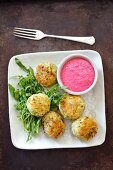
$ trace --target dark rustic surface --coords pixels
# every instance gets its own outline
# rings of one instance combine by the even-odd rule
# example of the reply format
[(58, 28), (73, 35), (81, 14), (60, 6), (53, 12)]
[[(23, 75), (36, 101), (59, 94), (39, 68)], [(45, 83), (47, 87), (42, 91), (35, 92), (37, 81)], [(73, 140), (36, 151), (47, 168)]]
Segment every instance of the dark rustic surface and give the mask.
[[(0, 170), (55, 170), (59, 169), (68, 170), (89, 170), (87, 169), (96, 170), (113, 170), (113, 5), (112, 1), (68, 1), (51, 1), (31, 2), (19, 2), (19, 1), (12, 3), (1, 3), (0, 6), (0, 165)], [(106, 140), (104, 144), (100, 146), (96, 147), (81, 149), (67, 149), (45, 150), (28, 151), (16, 149), (11, 142), (9, 125), (8, 112), (7, 89), (7, 71), (9, 59), (14, 55), (22, 53), (45, 51), (68, 50), (77, 50), (80, 49), (92, 49), (97, 51), (101, 54), (103, 61), (104, 70), (105, 78), (106, 100), (107, 133)], [(14, 26), (21, 27), (42, 29), (46, 33), (66, 35), (76, 35), (81, 36), (94, 35), (96, 39), (95, 45), (91, 46), (79, 43), (69, 41), (53, 39), (48, 38), (37, 42), (35, 41), (30, 41), (23, 39), (15, 38), (12, 33)]]

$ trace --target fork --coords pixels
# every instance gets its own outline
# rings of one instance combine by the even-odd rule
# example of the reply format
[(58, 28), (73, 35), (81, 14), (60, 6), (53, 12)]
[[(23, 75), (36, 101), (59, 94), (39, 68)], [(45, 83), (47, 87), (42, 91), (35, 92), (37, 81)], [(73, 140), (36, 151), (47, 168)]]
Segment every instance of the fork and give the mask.
[(42, 31), (33, 29), (19, 28), (15, 27), (14, 30), (14, 36), (15, 36), (28, 39), (35, 40), (40, 40), (45, 37), (59, 38), (62, 39), (70, 40), (83, 43), (90, 44), (88, 45), (93, 45), (95, 42), (95, 38), (93, 36), (85, 37), (80, 37), (68, 36), (64, 36), (52, 35), (44, 34)]

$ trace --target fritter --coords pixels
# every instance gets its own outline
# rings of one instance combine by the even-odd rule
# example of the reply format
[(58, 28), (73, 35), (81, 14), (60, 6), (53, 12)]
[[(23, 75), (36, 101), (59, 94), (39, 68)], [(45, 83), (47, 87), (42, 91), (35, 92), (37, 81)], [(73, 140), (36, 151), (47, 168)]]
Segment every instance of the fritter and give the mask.
[(40, 84), (45, 87), (48, 87), (56, 83), (56, 76), (57, 68), (55, 64), (41, 64), (37, 66), (36, 71), (36, 78), (39, 83)]
[(66, 95), (65, 95), (61, 101), (60, 100), (59, 107), (60, 111), (64, 118), (71, 119), (71, 120), (75, 120), (81, 116), (85, 108), (85, 101), (82, 96), (76, 96), (68, 94)]
[(42, 120), (43, 125), (45, 133), (49, 136), (54, 138), (58, 138), (61, 134), (63, 134), (65, 127), (65, 125), (60, 115), (57, 113), (53, 111), (51, 111), (46, 114), (45, 115)]
[(49, 112), (50, 108), (50, 100), (47, 95), (42, 93), (37, 93), (39, 94), (34, 94), (28, 98), (27, 103), (26, 104), (28, 109), (32, 115), (39, 117), (43, 116), (45, 113)]
[(73, 135), (83, 140), (87, 140), (86, 141), (92, 138), (96, 135), (98, 127), (97, 126), (96, 120), (90, 116), (81, 116), (81, 117), (72, 123), (72, 131)]

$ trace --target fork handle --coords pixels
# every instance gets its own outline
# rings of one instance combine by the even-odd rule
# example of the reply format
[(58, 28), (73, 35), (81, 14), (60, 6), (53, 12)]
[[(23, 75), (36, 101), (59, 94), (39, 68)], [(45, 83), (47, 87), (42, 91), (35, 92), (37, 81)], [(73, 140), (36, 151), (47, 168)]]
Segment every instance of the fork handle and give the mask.
[(45, 37), (49, 37), (63, 39), (70, 40), (79, 42), (89, 44), (89, 45), (93, 45), (95, 42), (95, 38), (93, 36), (85, 37), (79, 37), (67, 36), (63, 36), (53, 35), (49, 35), (45, 34)]

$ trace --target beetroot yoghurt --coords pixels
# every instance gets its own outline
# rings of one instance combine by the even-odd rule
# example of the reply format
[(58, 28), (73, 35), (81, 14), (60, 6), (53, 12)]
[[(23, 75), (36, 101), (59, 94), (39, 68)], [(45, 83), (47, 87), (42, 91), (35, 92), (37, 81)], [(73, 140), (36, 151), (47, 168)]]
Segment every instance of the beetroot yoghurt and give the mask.
[(90, 87), (94, 81), (95, 75), (94, 67), (92, 65), (89, 61), (83, 58), (79, 57), (75, 58), (73, 58), (66, 62), (63, 66), (61, 70), (61, 80), (64, 86), (67, 86), (69, 90), (73, 91), (74, 92), (80, 92), (84, 91)]

